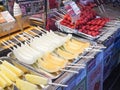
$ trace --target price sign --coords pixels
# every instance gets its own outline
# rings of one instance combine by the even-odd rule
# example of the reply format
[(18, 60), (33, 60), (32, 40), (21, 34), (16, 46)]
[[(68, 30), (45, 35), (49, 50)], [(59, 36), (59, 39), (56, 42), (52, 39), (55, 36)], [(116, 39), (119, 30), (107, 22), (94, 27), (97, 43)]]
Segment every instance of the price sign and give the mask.
[(79, 7), (77, 6), (75, 2), (70, 0), (67, 0), (63, 2), (65, 6), (65, 8), (67, 12), (71, 17), (73, 22), (75, 22), (78, 17), (79, 16), (81, 12)]

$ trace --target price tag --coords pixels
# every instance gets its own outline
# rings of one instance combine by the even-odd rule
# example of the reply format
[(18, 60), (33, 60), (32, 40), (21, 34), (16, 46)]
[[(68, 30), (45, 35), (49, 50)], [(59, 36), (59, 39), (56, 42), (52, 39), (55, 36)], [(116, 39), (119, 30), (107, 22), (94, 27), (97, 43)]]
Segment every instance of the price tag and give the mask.
[(70, 5), (75, 13), (76, 15), (80, 14), (80, 10), (76, 4), (75, 2), (71, 2)]
[(77, 21), (76, 20), (79, 16), (81, 12), (79, 7), (77, 6), (75, 2), (70, 0), (67, 0), (63, 2), (65, 6), (65, 8), (67, 12), (71, 17), (73, 22)]

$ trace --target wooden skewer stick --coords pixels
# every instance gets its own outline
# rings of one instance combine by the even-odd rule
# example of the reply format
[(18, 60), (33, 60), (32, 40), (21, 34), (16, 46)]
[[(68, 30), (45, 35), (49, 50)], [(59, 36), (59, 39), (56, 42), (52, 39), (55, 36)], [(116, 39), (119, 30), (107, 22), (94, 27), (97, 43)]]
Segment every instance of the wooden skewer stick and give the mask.
[(39, 26), (37, 26), (37, 28), (43, 31), (44, 31), (44, 33), (50, 32), (44, 29)]
[(68, 85), (59, 84), (57, 83), (53, 83), (49, 82), (48, 85), (51, 85), (64, 87), (68, 87)]
[(80, 66), (87, 66), (85, 64), (81, 64), (75, 63), (68, 63), (68, 65)]
[(79, 68), (84, 68), (84, 66), (65, 66), (71, 68), (76, 68), (81, 69)]
[(107, 48), (104, 46), (90, 46), (91, 48), (95, 47), (96, 48)]
[(22, 38), (25, 42), (29, 44), (30, 41), (27, 39), (29, 38), (27, 38), (22, 35), (17, 34), (19, 35), (18, 36)]
[(62, 71), (72, 73), (80, 73), (78, 71), (68, 70), (64, 69), (60, 69), (60, 71)]
[(42, 36), (32, 31), (28, 31), (34, 34), (39, 37), (40, 37)]
[(5, 44), (5, 41), (1, 41), (2, 44), (12, 51), (14, 50), (12, 48), (7, 45), (9, 44)]
[(86, 58), (86, 59), (90, 58), (94, 58), (94, 56), (79, 56), (79, 58)]

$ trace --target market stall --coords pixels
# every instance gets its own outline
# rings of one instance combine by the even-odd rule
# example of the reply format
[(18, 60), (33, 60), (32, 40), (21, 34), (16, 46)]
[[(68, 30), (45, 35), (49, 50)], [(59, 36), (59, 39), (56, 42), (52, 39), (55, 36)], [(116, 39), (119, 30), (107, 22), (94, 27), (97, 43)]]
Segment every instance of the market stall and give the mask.
[[(114, 8), (110, 5), (105, 5), (103, 1), (96, 0), (95, 4), (92, 0), (87, 0), (90, 2), (85, 2), (81, 0), (81, 2), (69, 0), (62, 2), (62, 0), (57, 1), (55, 0), (48, 0), (48, 2), (43, 2), (43, 0), (22, 0), (24, 1), (19, 0), (14, 3), (14, 1), (4, 2), (6, 7), (6, 3), (12, 6), (7, 7), (8, 13), (10, 13), (8, 22), (3, 15), (1, 20), (4, 20), (0, 24), (2, 27), (0, 29), (0, 81), (1, 79), (0, 85), (0, 89), (11, 90), (72, 90), (103, 90), (103, 84), (110, 74), (119, 63), (120, 44), (120, 26), (119, 9)], [(14, 20), (10, 22), (10, 16)], [(112, 11), (113, 13), (109, 13)], [(7, 27), (7, 29), (4, 28)]]

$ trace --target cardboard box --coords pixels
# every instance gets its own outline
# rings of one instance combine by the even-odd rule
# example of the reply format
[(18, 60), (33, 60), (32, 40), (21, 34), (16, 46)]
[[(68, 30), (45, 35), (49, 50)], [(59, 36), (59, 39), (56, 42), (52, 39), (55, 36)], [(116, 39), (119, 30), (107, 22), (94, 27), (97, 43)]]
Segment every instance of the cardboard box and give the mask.
[[(111, 45), (104, 50), (103, 65), (103, 81), (109, 76), (112, 71), (118, 64), (119, 56), (118, 52), (120, 51), (120, 28), (119, 30), (115, 32), (112, 36), (113, 38), (114, 36), (114, 39)], [(108, 42), (105, 43), (109, 43), (111, 39), (111, 37), (109, 41), (108, 39)]]
[(90, 60), (87, 64), (87, 90), (103, 90), (102, 79), (102, 69), (103, 71), (102, 66), (103, 52), (102, 52), (98, 54), (97, 54), (94, 59)]
[(75, 86), (74, 90), (86, 90), (86, 77), (81, 81), (80, 81), (76, 87)]
[[(86, 84), (85, 86), (84, 84), (86, 83), (82, 83), (86, 76), (86, 68), (82, 68), (84, 69), (80, 69), (78, 74), (76, 74), (65, 83), (65, 84), (69, 86), (67, 88), (63, 88), (63, 90), (78, 90), (78, 88), (84, 88), (85, 88)], [(84, 86), (85, 87), (82, 86), (84, 85)], [(82, 89), (84, 90), (86, 89)], [(84, 82), (85, 82), (85, 81), (84, 80)], [(80, 84), (80, 85), (79, 86), (79, 84)], [(76, 89), (76, 87), (77, 87), (77, 88)]]
[(0, 12), (0, 31), (5, 31), (5, 32), (12, 29), (14, 27), (15, 21), (15, 20), (12, 16), (8, 11), (2, 11), (4, 12)]

